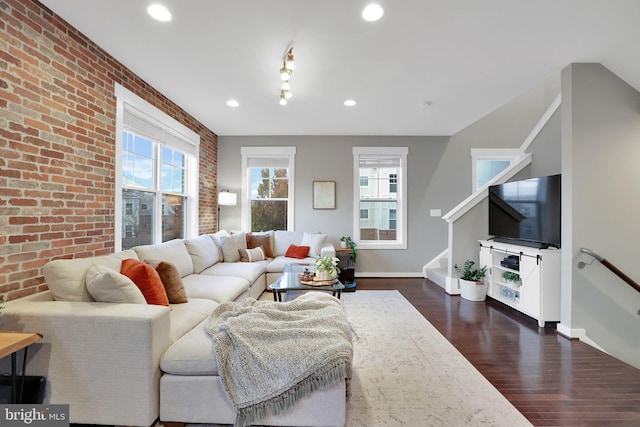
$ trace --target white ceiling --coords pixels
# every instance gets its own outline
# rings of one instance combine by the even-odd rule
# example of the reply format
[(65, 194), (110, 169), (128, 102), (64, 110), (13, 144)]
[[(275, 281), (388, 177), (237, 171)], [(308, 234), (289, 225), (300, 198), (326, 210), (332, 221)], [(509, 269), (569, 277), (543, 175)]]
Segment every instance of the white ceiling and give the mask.
[[(218, 135), (451, 135), (550, 77), (572, 62), (599, 62), (640, 90), (640, 0), (378, 0), (386, 11), (379, 22), (366, 22), (359, 16), (366, 0), (159, 0), (171, 10), (174, 19), (167, 24), (152, 20), (145, 11), (151, 0), (39, 0)], [(291, 80), (293, 97), (287, 106), (279, 106), (280, 81), (278, 73), (284, 53), (293, 44), (297, 67)], [(227, 107), (226, 101), (233, 98), (241, 102), (238, 108)], [(344, 107), (343, 101), (350, 98), (357, 101), (356, 107)]]

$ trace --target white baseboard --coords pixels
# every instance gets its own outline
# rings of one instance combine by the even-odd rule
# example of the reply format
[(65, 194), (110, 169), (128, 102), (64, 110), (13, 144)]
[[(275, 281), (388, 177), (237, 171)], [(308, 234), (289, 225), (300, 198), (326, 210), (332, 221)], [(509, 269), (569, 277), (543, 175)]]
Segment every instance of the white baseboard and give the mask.
[(583, 342), (603, 352), (608, 354), (608, 352), (588, 337), (585, 329), (581, 328), (570, 328), (561, 323), (557, 324), (557, 332), (566, 337), (573, 339), (578, 339)]
[(374, 278), (378, 277), (383, 278), (423, 278), (423, 272), (361, 272), (355, 271), (355, 278), (362, 277), (370, 277)]

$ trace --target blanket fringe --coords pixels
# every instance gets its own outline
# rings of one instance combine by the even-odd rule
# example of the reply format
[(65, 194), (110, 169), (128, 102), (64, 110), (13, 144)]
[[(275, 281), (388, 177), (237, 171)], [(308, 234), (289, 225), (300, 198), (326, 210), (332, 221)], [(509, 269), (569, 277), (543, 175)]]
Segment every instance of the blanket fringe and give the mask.
[(242, 427), (259, 421), (270, 414), (276, 416), (286, 411), (295, 405), (297, 401), (307, 396), (313, 392), (327, 387), (351, 376), (351, 366), (352, 362), (350, 358), (342, 358), (341, 360), (337, 360), (325, 369), (314, 374), (301, 381), (297, 385), (283, 393), (270, 399), (260, 403), (242, 408), (238, 408), (234, 427)]

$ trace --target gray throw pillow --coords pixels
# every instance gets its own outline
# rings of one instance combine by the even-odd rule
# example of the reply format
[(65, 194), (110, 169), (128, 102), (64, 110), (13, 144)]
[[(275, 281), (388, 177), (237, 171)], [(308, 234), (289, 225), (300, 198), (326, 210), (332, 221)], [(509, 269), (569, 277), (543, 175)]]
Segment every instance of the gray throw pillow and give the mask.
[(245, 233), (239, 233), (226, 236), (221, 236), (220, 239), (224, 262), (236, 262), (240, 261), (240, 249), (247, 249), (246, 242), (246, 238)]

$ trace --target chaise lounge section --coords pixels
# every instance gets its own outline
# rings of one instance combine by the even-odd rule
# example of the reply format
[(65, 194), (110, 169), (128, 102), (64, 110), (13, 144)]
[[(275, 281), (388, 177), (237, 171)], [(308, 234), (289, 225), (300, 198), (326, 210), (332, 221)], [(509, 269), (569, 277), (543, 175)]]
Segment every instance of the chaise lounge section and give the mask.
[[(290, 245), (302, 246), (311, 241), (315, 244), (309, 255), (336, 255), (333, 246), (324, 242), (326, 236), (302, 232), (278, 231), (258, 234), (263, 243), (268, 240), (272, 258), (247, 262), (236, 261), (234, 245), (250, 240), (242, 233), (232, 234), (224, 232), (130, 249), (100, 257), (51, 261), (43, 269), (49, 290), (6, 303), (0, 318), (2, 329), (40, 332), (45, 338), (32, 346), (26, 368), (27, 375), (43, 375), (48, 379), (44, 403), (70, 404), (71, 423), (149, 426), (159, 418), (165, 422), (234, 423), (235, 412), (220, 383), (212, 340), (204, 329), (205, 320), (221, 303), (259, 297), (269, 282), (275, 280), (287, 262), (313, 263), (315, 256), (293, 259), (284, 256)], [(105, 268), (117, 276), (124, 259), (171, 262), (179, 272), (188, 301), (168, 306), (101, 301), (104, 293), (87, 284), (89, 268)], [(341, 381), (328, 388), (315, 392), (300, 401), (290, 412), (260, 421), (267, 425), (343, 425), (345, 414), (345, 381)], [(10, 366), (3, 360), (2, 371), (9, 372)]]

